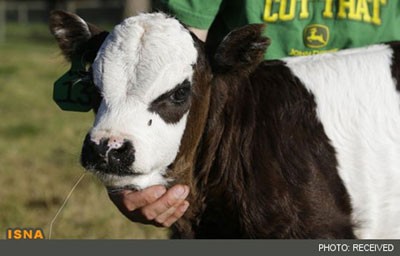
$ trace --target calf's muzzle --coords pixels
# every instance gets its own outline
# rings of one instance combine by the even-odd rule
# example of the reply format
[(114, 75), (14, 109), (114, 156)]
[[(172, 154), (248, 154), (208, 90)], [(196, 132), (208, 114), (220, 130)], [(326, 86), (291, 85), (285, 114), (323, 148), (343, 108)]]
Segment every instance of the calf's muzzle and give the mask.
[(127, 140), (119, 140), (112, 138), (103, 138), (99, 141), (93, 141), (89, 133), (84, 140), (81, 156), (81, 163), (84, 168), (88, 170), (123, 176), (124, 175), (131, 175), (135, 174), (132, 169), (132, 165), (135, 159), (135, 150), (131, 141)]

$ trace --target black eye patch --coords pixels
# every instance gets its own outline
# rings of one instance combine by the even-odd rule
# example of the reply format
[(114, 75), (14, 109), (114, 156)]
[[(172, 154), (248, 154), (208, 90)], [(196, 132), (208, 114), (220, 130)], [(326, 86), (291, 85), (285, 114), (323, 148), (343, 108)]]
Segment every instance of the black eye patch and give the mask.
[(156, 99), (150, 104), (149, 111), (157, 114), (167, 123), (177, 123), (188, 110), (190, 106), (191, 93), (191, 83), (187, 80), (178, 85), (173, 89), (163, 94)]

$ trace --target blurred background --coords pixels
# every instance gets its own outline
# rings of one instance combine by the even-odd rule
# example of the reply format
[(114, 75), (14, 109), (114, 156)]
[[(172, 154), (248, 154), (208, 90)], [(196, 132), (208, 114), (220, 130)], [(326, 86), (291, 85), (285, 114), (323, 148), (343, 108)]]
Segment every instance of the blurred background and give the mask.
[[(94, 117), (93, 113), (63, 112), (52, 100), (53, 82), (69, 69), (69, 65), (62, 57), (55, 41), (49, 33), (47, 21), (49, 11), (53, 9), (61, 9), (77, 13), (87, 21), (109, 29), (118, 23), (125, 17), (150, 10), (150, 0), (36, 0), (32, 1), (22, 0), (0, 0), (0, 221), (0, 238), (4, 240), (7, 228), (42, 228), (47, 238), (50, 223), (78, 178), (85, 171), (80, 167), (79, 158), (82, 142), (86, 133), (92, 124)], [(162, 239), (167, 237), (168, 230), (132, 223), (119, 212), (109, 199), (104, 187), (91, 175), (86, 175), (73, 193), (68, 203), (54, 223), (51, 239)]]

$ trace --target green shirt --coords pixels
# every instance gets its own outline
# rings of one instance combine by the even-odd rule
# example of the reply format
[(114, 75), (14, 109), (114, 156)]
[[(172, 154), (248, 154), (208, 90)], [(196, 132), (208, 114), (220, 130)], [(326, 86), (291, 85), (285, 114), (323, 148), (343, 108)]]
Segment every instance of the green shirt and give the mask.
[(271, 59), (293, 56), (308, 55), (334, 51), (344, 48), (360, 47), (371, 44), (391, 41), (400, 39), (400, 0), (395, 0), (159, 0), (162, 10), (168, 11), (188, 26), (209, 30), (209, 37), (219, 41), (230, 31), (234, 28), (253, 23), (268, 23), (265, 34), (272, 42), (271, 46), (267, 49), (266, 58)]

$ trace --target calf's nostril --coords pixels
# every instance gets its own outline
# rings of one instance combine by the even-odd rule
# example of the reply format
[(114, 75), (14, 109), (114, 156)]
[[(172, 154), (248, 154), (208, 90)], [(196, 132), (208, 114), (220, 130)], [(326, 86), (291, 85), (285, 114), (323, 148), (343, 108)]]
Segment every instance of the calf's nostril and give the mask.
[(97, 153), (104, 157), (105, 156), (106, 156), (108, 149), (109, 151), (109, 147), (108, 143), (109, 139), (103, 139), (105, 138), (101, 139), (99, 144), (93, 143), (95, 144), (94, 148)]
[(121, 162), (127, 165), (129, 165), (133, 163), (134, 159), (134, 155), (135, 151), (131, 142), (129, 141), (124, 141), (124, 142), (120, 147), (115, 149), (111, 149), (108, 154), (108, 155), (119, 162)]
[(93, 169), (107, 173), (121, 175), (132, 175), (132, 165), (135, 159), (135, 151), (133, 145), (131, 141), (117, 138), (103, 138), (98, 141), (93, 141), (90, 136), (86, 136), (82, 150), (81, 158), (81, 162), (83, 166), (89, 169)]

